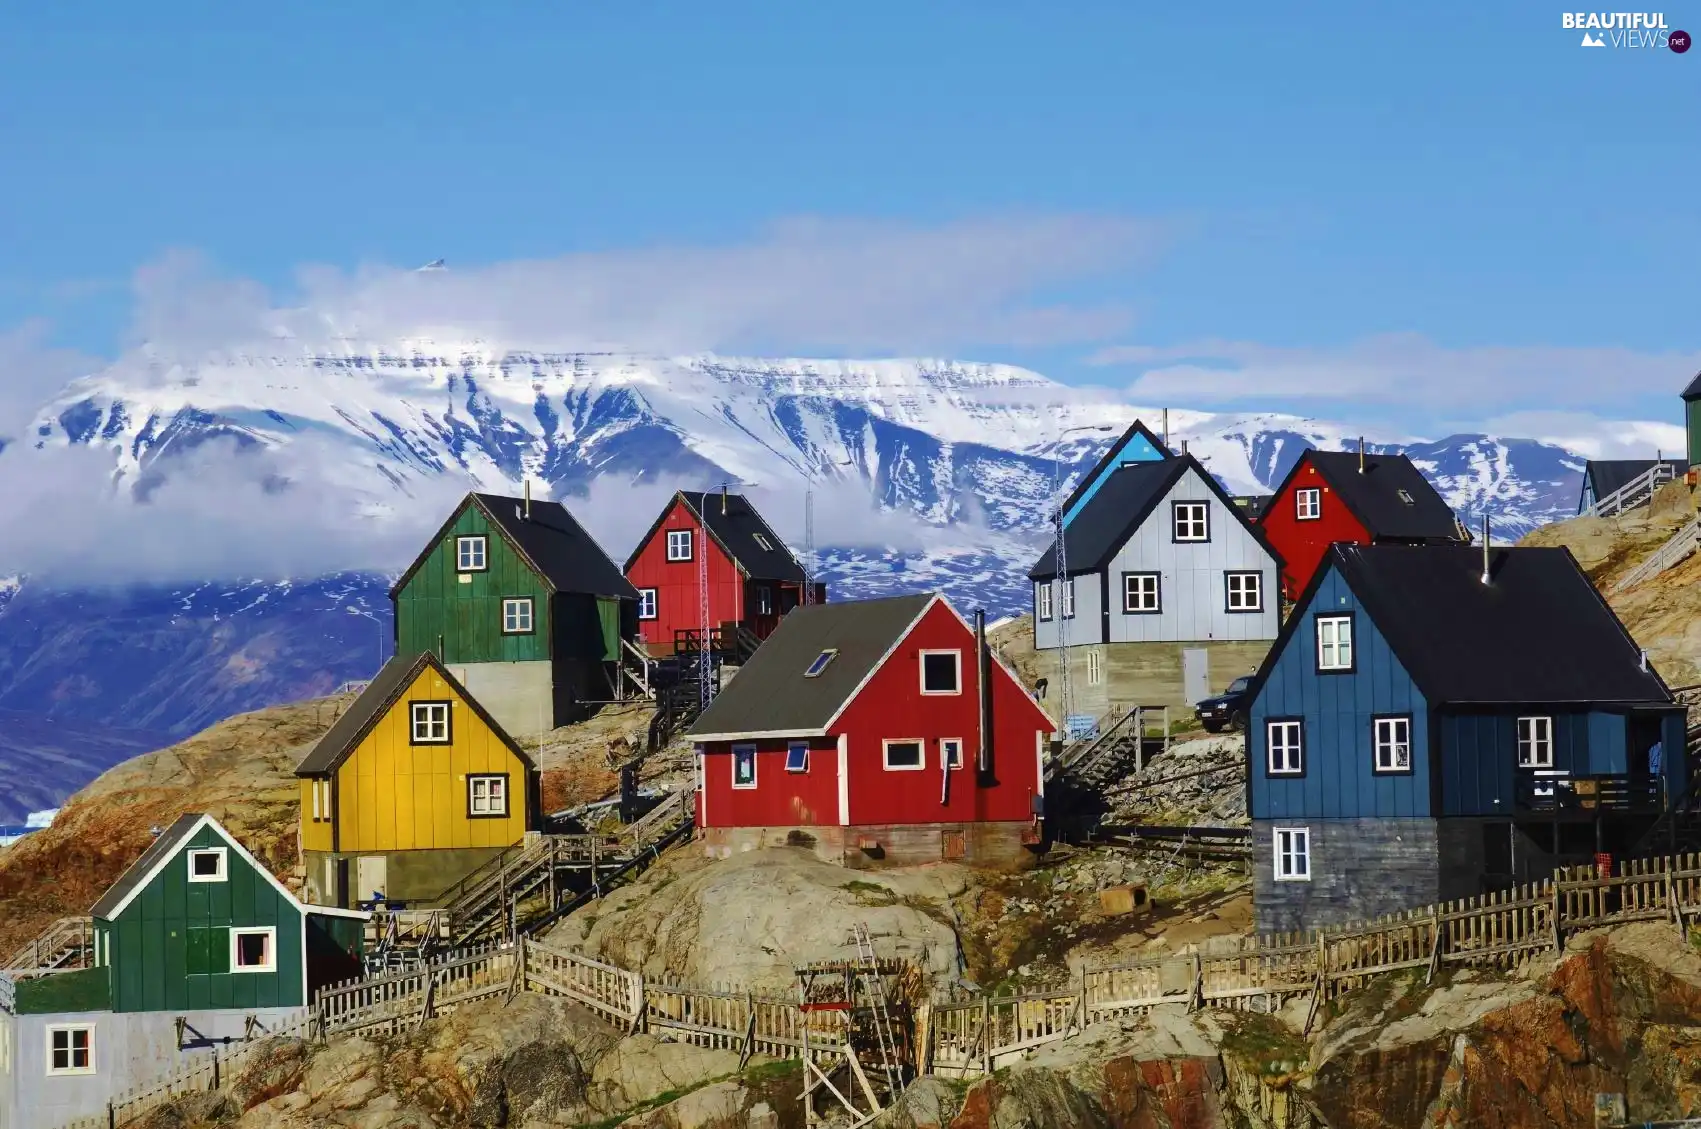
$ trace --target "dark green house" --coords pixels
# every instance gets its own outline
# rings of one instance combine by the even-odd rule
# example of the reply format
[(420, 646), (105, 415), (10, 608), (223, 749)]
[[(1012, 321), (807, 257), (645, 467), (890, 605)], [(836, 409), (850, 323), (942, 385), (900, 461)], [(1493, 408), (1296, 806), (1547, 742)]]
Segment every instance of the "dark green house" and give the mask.
[(393, 588), (397, 653), (433, 652), (504, 729), (515, 735), (536, 733), (581, 719), (593, 704), (617, 698), (622, 641), (637, 636), (637, 593), (613, 561), (560, 503), (533, 500), (469, 493)]

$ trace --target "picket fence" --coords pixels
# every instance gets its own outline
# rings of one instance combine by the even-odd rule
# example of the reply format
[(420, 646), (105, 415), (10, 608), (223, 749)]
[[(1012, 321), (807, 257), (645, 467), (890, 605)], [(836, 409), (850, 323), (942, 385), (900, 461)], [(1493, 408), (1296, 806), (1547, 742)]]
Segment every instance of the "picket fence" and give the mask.
[[(1163, 1005), (1271, 1012), (1296, 999), (1308, 999), (1312, 1017), (1324, 1002), (1388, 972), (1466, 963), (1510, 969), (1539, 955), (1560, 951), (1567, 935), (1609, 925), (1664, 919), (1685, 932), (1701, 908), (1701, 854), (1622, 861), (1610, 875), (1588, 868), (1563, 869), (1551, 880), (1330, 929), (1295, 934), (1218, 938), (1184, 951), (1080, 970), (1070, 985), (1055, 991), (923, 1004), (916, 1013), (920, 1071), (961, 1078), (986, 1073), (1024, 1051), (1067, 1037), (1100, 1020), (1132, 1015)], [(527, 990), (571, 999), (623, 1031), (649, 1031), (670, 1040), (781, 1058), (826, 1058), (842, 1053), (849, 1035), (844, 1011), (803, 1010), (795, 998), (762, 995), (736, 988), (648, 982), (643, 975), (522, 937), (516, 941), (451, 952), (420, 967), (323, 989), (313, 1007), (269, 1034), (314, 1039), (347, 1032), (398, 1032), (475, 1000)], [(64, 1124), (60, 1129), (106, 1129), (123, 1125), (181, 1093), (225, 1087), (265, 1044), (254, 1040), (206, 1055), (191, 1066), (114, 1099), (107, 1115)]]

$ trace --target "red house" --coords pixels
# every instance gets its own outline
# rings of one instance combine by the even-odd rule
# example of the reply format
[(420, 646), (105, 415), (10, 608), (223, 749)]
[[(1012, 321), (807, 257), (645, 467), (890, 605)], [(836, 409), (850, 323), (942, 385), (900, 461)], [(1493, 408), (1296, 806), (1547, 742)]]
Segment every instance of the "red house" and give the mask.
[(1268, 540), (1283, 559), (1283, 596), (1294, 600), (1306, 587), (1331, 544), (1338, 542), (1361, 544), (1429, 544), (1468, 543), (1471, 537), (1433, 486), (1406, 455), (1365, 455), (1361, 449), (1358, 453), (1309, 450), (1302, 455), (1265, 506), (1258, 520)]
[[(801, 564), (745, 497), (736, 493), (677, 492), (626, 562), (624, 573), (639, 593), (639, 637), (651, 655), (673, 654), (681, 632), (701, 633), (705, 574), (699, 554), (707, 554), (706, 580), (711, 632), (741, 625), (758, 641), (771, 633), (781, 616), (802, 603), (807, 577)], [(825, 602), (825, 585), (816, 582), (809, 602)]]
[(1043, 806), (1043, 755), (1054, 723), (1003, 663), (977, 642), (977, 633), (940, 595), (922, 594), (800, 608), (786, 618), (688, 731), (698, 744), (697, 828), (713, 856), (762, 846), (807, 845), (824, 859), (855, 867), (957, 859), (988, 866), (1020, 866), (1030, 855), (1024, 845), (1038, 842)]

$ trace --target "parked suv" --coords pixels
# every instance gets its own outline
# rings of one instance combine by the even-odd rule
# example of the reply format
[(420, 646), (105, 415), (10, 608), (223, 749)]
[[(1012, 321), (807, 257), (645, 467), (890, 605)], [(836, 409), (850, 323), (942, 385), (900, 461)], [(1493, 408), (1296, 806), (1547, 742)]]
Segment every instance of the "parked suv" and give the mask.
[(1221, 733), (1226, 727), (1241, 730), (1245, 729), (1249, 705), (1248, 692), (1252, 682), (1252, 676), (1243, 676), (1234, 680), (1223, 694), (1209, 698), (1196, 703), (1195, 716), (1206, 731), (1212, 733)]

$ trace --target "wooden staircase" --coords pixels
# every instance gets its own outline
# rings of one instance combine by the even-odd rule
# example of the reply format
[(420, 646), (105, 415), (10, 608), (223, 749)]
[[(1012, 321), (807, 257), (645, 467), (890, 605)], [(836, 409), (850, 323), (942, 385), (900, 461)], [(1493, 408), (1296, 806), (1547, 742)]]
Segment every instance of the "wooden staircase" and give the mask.
[(92, 962), (94, 944), (92, 918), (85, 916), (64, 917), (54, 922), (40, 935), (14, 953), (0, 972), (14, 981), (31, 977), (89, 967)]
[(1617, 581), (1613, 590), (1615, 594), (1662, 573), (1677, 565), (1701, 547), (1701, 516), (1676, 531), (1662, 547)]
[[(1100, 791), (1132, 772), (1142, 770), (1149, 755), (1166, 753), (1171, 745), (1169, 706), (1135, 706), (1120, 712), (1114, 711), (1101, 719), (1095, 733), (1066, 746), (1062, 753), (1046, 765), (1047, 783), (1065, 780), (1077, 786)], [(1161, 724), (1163, 736), (1153, 739), (1148, 732), (1154, 724)]]
[(1676, 473), (1670, 465), (1663, 460), (1656, 463), (1647, 471), (1628, 482), (1604, 498), (1598, 499), (1586, 510), (1582, 516), (1606, 517), (1615, 515), (1648, 503), (1660, 486), (1675, 479)]

